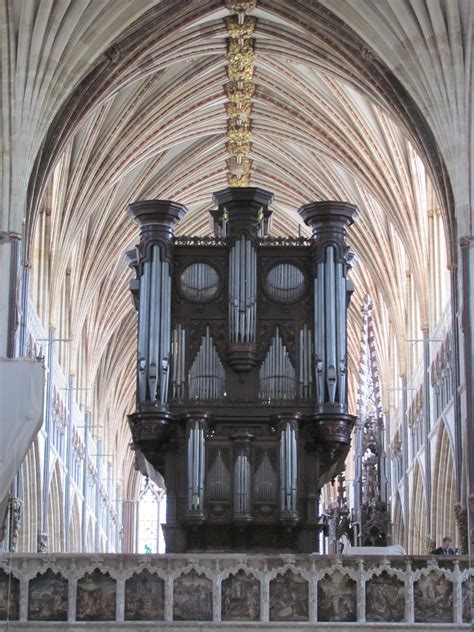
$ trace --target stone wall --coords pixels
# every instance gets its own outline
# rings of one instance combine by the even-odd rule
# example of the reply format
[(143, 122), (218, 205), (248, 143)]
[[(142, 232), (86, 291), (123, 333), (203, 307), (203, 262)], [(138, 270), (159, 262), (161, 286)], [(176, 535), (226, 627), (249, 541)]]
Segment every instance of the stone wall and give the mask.
[(379, 624), (393, 625), (404, 622), (415, 628), (453, 627), (469, 629), (471, 621), (471, 592), (474, 581), (474, 571), (465, 557), (375, 557), (354, 558), (313, 555), (267, 555), (211, 554), (150, 556), (100, 555), (15, 555), (0, 557), (0, 620), (8, 621), (9, 628), (35, 629), (42, 621), (73, 622), (163, 622), (163, 628), (182, 627), (181, 622), (196, 622), (195, 630), (208, 622), (250, 623), (287, 623), (287, 630), (318, 622), (330, 627), (332, 623), (362, 624), (368, 621), (379, 629)]

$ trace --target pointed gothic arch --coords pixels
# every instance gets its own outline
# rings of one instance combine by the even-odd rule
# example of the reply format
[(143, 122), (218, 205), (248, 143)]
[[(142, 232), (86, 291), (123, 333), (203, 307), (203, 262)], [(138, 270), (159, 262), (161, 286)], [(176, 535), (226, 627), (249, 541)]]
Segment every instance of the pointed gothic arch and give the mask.
[(63, 485), (61, 469), (58, 461), (56, 461), (51, 475), (48, 499), (48, 550), (52, 552), (64, 552), (64, 508)]
[(81, 529), (80, 512), (78, 498), (77, 494), (75, 494), (73, 500), (71, 513), (69, 523), (69, 552), (81, 552)]
[(416, 459), (414, 469), (411, 502), (410, 520), (409, 527), (408, 552), (415, 555), (420, 555), (425, 553), (426, 549), (426, 541), (427, 535), (425, 515), (426, 517), (426, 509), (425, 486), (422, 471), (418, 461)]
[(402, 504), (399, 492), (397, 492), (394, 499), (393, 504), (393, 515), (392, 538), (392, 543), (395, 544), (404, 545), (405, 535), (405, 527)]
[(457, 539), (456, 523), (454, 509), (454, 505), (456, 500), (455, 483), (455, 473), (453, 465), (453, 449), (447, 426), (441, 417), (438, 430), (436, 444), (436, 451), (434, 463), (433, 499), (432, 504), (432, 513), (433, 537), (439, 544), (443, 537), (447, 535)]

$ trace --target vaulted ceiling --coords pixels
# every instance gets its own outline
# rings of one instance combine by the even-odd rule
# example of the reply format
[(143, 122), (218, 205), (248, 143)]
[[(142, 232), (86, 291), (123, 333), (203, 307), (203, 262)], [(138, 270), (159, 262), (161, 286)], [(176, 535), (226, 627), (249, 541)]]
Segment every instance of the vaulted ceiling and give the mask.
[[(70, 325), (75, 338), (73, 357), (87, 341), (88, 381), (95, 386), (97, 408), (108, 411), (109, 434), (126, 446), (125, 414), (132, 409), (134, 382), (135, 318), (127, 288), (130, 276), (123, 254), (137, 239), (137, 229), (125, 215), (128, 202), (154, 197), (186, 203), (190, 211), (177, 229), (180, 234), (208, 234), (212, 193), (227, 186), (227, 123), (225, 85), (227, 78), (227, 32), (224, 18), (230, 14), (223, 0), (150, 0), (32, 1), (0, 4), (4, 49), (2, 80), (12, 86), (2, 97), (10, 117), (5, 117), (2, 130), (5, 148), (11, 148), (10, 158), (3, 154), (3, 213), (9, 212), (12, 224), (27, 211), (28, 242), (31, 256), (35, 223), (48, 183), (52, 206), (52, 240), (50, 278), (50, 321), (54, 324), (66, 273), (71, 277)], [(252, 101), (251, 184), (275, 192), (273, 234), (307, 234), (296, 211), (305, 202), (321, 199), (345, 200), (357, 204), (361, 215), (351, 230), (350, 241), (360, 260), (353, 274), (357, 289), (350, 324), (350, 350), (356, 363), (360, 323), (357, 310), (366, 291), (374, 301), (380, 359), (388, 368), (392, 332), (404, 361), (406, 270), (410, 270), (419, 300), (421, 324), (428, 322), (427, 209), (441, 207), (449, 241), (454, 237), (453, 185), (458, 186), (452, 142), (461, 132), (451, 113), (466, 108), (463, 45), (466, 6), (461, 2), (404, 0), (396, 3), (362, 0), (258, 0), (256, 8), (254, 94)]]

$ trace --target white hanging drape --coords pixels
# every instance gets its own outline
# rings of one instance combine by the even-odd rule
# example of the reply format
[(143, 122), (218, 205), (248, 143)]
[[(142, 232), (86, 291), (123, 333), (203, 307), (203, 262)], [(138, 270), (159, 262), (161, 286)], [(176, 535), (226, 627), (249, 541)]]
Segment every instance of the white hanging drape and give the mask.
[(7, 359), (1, 356), (0, 361), (0, 504), (7, 498), (10, 487), (19, 468), (32, 442), (42, 425), (43, 421), (44, 399), (44, 368), (37, 360), (26, 358)]

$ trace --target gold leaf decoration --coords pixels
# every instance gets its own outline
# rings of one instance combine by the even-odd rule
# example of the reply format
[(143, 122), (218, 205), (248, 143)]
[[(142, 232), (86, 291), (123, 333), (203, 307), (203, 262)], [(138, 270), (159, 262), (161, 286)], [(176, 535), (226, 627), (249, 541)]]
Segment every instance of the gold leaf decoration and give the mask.
[(251, 38), (255, 30), (256, 22), (256, 18), (252, 17), (247, 17), (241, 24), (236, 16), (229, 16), (225, 18), (226, 27), (229, 34), (230, 38), (237, 39), (243, 38), (244, 39)]
[(229, 81), (225, 86), (225, 92), (229, 102), (234, 103), (242, 102), (249, 99), (250, 103), (253, 96), (255, 91), (255, 85), (251, 81), (247, 81), (240, 84), (236, 81)]
[(255, 9), (257, 5), (257, 0), (226, 0), (226, 7), (230, 12), (237, 13), (244, 13), (249, 12)]
[(253, 79), (255, 61), (254, 42), (253, 37), (257, 22), (256, 18), (245, 16), (246, 12), (253, 10), (258, 3), (253, 0), (226, 0), (226, 7), (237, 15), (230, 16), (224, 19), (229, 36), (226, 57), (228, 64), (227, 69), (228, 81), (224, 88), (228, 101), (226, 105), (226, 110), (228, 122), (227, 131), (227, 150), (230, 158), (226, 161), (229, 185), (233, 187), (244, 187), (249, 185), (252, 161), (248, 157), (252, 145), (251, 124), (252, 100), (255, 90)]

